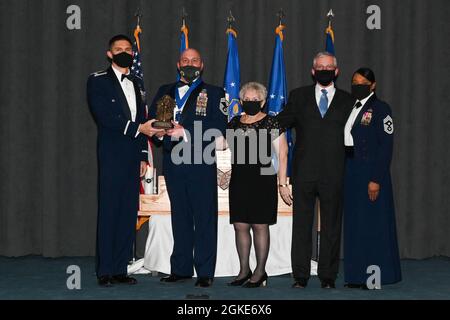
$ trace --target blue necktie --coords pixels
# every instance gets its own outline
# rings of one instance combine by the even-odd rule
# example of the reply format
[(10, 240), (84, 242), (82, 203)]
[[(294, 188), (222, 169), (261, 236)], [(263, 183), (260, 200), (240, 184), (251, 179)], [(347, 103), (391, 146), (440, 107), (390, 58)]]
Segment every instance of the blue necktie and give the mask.
[(319, 110), (323, 118), (327, 111), (328, 107), (328, 100), (327, 93), (328, 93), (326, 89), (323, 89), (321, 90), (322, 94), (320, 98), (319, 105)]

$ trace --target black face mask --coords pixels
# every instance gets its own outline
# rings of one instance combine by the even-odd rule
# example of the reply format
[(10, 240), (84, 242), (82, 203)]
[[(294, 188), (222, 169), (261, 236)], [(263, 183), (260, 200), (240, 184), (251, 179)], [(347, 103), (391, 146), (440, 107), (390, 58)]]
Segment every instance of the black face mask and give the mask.
[(123, 68), (127, 68), (131, 66), (133, 62), (133, 56), (125, 52), (121, 52), (121, 53), (114, 55), (113, 56), (112, 61), (120, 67)]
[(370, 89), (371, 85), (359, 84), (357, 85), (352, 85), (351, 88), (351, 93), (354, 98), (358, 100), (362, 100), (368, 96), (371, 92)]
[(201, 72), (200, 67), (190, 66), (182, 66), (184, 67), (180, 67), (180, 74), (188, 83), (192, 83), (196, 78), (200, 76)]
[(329, 85), (335, 78), (335, 70), (315, 70), (314, 78), (320, 85), (325, 86)]
[(261, 112), (261, 101), (243, 101), (242, 105), (243, 109), (244, 112), (248, 115), (252, 116), (256, 115), (260, 110)]

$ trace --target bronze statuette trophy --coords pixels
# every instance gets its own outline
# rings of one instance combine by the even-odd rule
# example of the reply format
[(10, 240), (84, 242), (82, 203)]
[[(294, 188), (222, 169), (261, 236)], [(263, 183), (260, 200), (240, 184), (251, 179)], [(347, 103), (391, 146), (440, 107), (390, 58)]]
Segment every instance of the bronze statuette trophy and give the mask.
[(157, 108), (156, 117), (156, 121), (152, 125), (153, 128), (160, 129), (170, 129), (174, 127), (171, 121), (173, 120), (173, 114), (176, 103), (174, 99), (168, 95), (164, 95), (157, 103), (156, 110)]

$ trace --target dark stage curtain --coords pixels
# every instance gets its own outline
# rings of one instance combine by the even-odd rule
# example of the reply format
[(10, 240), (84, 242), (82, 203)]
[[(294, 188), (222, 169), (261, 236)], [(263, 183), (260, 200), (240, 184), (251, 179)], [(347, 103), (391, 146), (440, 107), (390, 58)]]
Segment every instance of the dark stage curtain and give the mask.
[[(190, 46), (198, 48), (204, 55), (206, 81), (222, 86), (226, 56), (226, 17), (231, 8), (235, 17), (243, 83), (250, 80), (267, 83), (270, 70), (274, 41), (274, 30), (278, 22), (275, 15), (281, 6), (287, 15), (284, 46), (289, 90), (311, 83), (310, 70), (314, 54), (325, 47), (326, 14), (331, 7), (336, 15), (334, 20), (335, 46), (341, 74), (337, 84), (348, 91), (352, 72), (363, 65), (373, 68), (378, 80), (378, 96), (392, 106), (395, 123), (395, 152), (392, 166), (401, 256), (405, 258), (425, 258), (437, 255), (450, 256), (450, 216), (449, 113), (450, 102), (448, 89), (450, 41), (448, 22), (450, 7), (448, 0), (363, 1), (359, 0), (301, 1), (248, 0), (232, 1), (210, 0), (175, 1), (76, 0), (72, 1), (50, 0), (1, 0), (0, 5), (0, 106), (0, 255), (15, 256), (35, 254), (47, 257), (85, 255), (95, 255), (97, 166), (96, 161), (96, 128), (87, 106), (85, 88), (88, 75), (107, 66), (105, 54), (108, 39), (117, 32), (131, 35), (135, 24), (134, 13), (139, 6), (143, 14), (142, 54), (148, 95), (152, 97), (160, 84), (174, 81), (179, 47), (179, 36), (181, 8), (185, 6), (188, 16)], [(81, 30), (67, 30), (67, 7), (73, 4), (81, 7)], [(381, 30), (368, 30), (366, 7), (374, 4), (381, 8)], [(157, 165), (161, 162), (157, 152)]]

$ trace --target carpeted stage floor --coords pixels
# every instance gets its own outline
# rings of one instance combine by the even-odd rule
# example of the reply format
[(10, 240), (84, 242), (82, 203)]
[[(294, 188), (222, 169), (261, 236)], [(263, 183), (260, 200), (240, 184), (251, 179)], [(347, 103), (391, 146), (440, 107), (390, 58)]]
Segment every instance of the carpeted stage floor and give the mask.
[[(384, 286), (382, 290), (368, 291), (343, 288), (343, 276), (341, 274), (337, 281), (337, 290), (327, 290), (321, 289), (318, 277), (312, 277), (306, 289), (291, 289), (292, 280), (290, 275), (270, 277), (266, 288), (249, 289), (228, 287), (226, 283), (232, 278), (216, 278), (211, 288), (194, 288), (195, 279), (179, 284), (164, 284), (159, 281), (159, 277), (153, 277), (149, 275), (135, 275), (139, 283), (134, 286), (118, 285), (112, 288), (102, 288), (97, 285), (94, 270), (94, 257), (83, 257), (51, 259), (33, 256), (17, 258), (0, 257), (0, 299), (134, 299), (156, 299), (160, 300), (185, 299), (238, 300), (243, 299), (264, 300), (349, 299), (368, 299), (372, 300), (387, 299), (450, 299), (450, 258), (443, 257), (424, 260), (402, 260), (403, 282), (394, 285)], [(78, 265), (81, 269), (81, 290), (68, 290), (66, 286), (67, 275), (66, 270), (69, 265)]]

